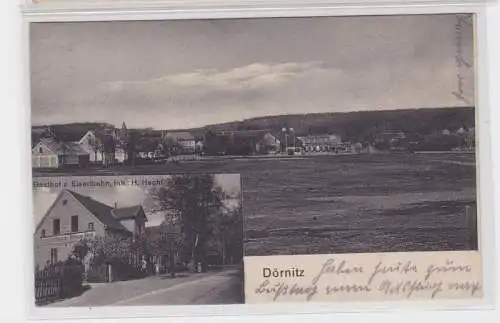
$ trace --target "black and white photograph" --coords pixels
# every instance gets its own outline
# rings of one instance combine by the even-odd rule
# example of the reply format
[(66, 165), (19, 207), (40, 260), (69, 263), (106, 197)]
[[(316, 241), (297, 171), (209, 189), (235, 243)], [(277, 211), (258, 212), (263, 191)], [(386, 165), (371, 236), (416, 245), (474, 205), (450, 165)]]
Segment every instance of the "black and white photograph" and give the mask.
[(33, 181), (34, 218), (36, 225), (34, 238), (35, 286), (35, 301), (38, 306), (75, 307), (154, 305), (175, 305), (236, 304), (243, 303), (243, 227), (240, 176), (236, 174), (177, 174), (133, 177), (115, 176), (93, 177), (38, 178)]
[[(32, 23), (30, 32), (32, 151), (32, 169), (34, 177), (228, 173), (241, 174), (244, 256), (311, 254), (478, 250), (477, 213), (474, 16), (469, 14), (412, 15), (137, 21)], [(45, 249), (43, 257), (51, 256)]]

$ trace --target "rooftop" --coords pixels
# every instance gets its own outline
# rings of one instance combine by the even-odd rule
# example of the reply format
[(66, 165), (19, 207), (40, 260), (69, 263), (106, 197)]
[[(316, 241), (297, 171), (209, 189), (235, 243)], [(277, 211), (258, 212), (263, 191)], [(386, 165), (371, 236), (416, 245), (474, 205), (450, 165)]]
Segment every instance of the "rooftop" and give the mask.
[(105, 225), (109, 228), (119, 230), (128, 230), (118, 221), (124, 219), (133, 218), (144, 214), (142, 206), (138, 205), (130, 207), (120, 208), (114, 208), (91, 198), (75, 192), (70, 190), (66, 191), (76, 198), (76, 199)]

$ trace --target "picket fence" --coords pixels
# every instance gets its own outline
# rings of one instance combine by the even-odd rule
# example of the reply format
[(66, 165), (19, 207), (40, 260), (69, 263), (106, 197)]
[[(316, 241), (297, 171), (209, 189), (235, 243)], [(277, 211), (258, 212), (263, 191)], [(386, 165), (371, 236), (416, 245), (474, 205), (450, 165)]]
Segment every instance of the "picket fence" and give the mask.
[(35, 303), (38, 305), (44, 305), (73, 295), (79, 292), (82, 288), (82, 282), (83, 266), (80, 264), (61, 264), (50, 265), (41, 270), (35, 271)]

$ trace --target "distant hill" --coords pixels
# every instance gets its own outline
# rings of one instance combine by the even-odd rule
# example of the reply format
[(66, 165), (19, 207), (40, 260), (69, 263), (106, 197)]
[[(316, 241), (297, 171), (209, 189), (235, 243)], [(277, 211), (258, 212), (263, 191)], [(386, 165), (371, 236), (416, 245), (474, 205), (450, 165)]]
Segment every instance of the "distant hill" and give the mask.
[(50, 128), (56, 131), (65, 132), (69, 132), (73, 131), (78, 132), (86, 132), (92, 129), (97, 129), (114, 128), (114, 125), (108, 123), (96, 122), (77, 122), (79, 123), (58, 124), (40, 125), (36, 126), (32, 126), (32, 130), (37, 131), (44, 129)]
[(212, 125), (199, 129), (191, 129), (194, 133), (209, 130), (216, 132), (223, 131), (234, 131), (266, 129), (278, 134), (283, 127), (293, 128), (298, 137), (299, 135), (334, 133), (339, 134), (346, 140), (363, 140), (376, 134), (386, 131), (402, 131), (409, 134), (431, 134), (446, 129), (453, 131), (462, 127), (466, 128), (475, 127), (475, 109), (471, 107), (457, 108), (430, 108), (399, 110), (363, 111), (340, 113), (323, 113), (292, 115), (282, 115), (253, 118), (242, 121)]

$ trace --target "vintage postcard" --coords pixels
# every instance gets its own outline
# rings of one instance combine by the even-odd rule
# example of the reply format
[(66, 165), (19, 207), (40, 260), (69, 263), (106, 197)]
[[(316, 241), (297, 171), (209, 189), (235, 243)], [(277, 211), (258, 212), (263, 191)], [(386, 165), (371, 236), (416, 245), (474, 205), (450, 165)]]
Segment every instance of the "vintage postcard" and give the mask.
[[(475, 298), (482, 297), (482, 258), (480, 246), (477, 146), (479, 141), (476, 103), (474, 14), (468, 14), (413, 15), (142, 21), (32, 23), (30, 27), (32, 108), (32, 169), (35, 182), (55, 180), (66, 182), (88, 177), (172, 176), (201, 176), (205, 174), (236, 174), (242, 201), (234, 216), (243, 221), (242, 237), (230, 236), (244, 255), (245, 303), (267, 303), (281, 301), (398, 300), (402, 299)], [(130, 301), (115, 298), (123, 292), (112, 285), (101, 285), (99, 295), (111, 295), (99, 304), (152, 304), (222, 302), (243, 302), (238, 293), (240, 257), (227, 258), (226, 249), (213, 256), (219, 266), (216, 273), (205, 270), (212, 260), (208, 255), (198, 262), (193, 255), (184, 259), (227, 283), (230, 292), (215, 291), (213, 296), (203, 296), (211, 287), (209, 277), (206, 285), (189, 282), (193, 276), (186, 273), (185, 298), (149, 297), (149, 293), (162, 295), (173, 280), (165, 276), (163, 257), (144, 258), (153, 266), (160, 258), (160, 274), (140, 272), (142, 280), (130, 280), (145, 296), (129, 295)], [(38, 271), (70, 255), (70, 247), (52, 254), (52, 249), (41, 242), (63, 233), (71, 237), (73, 213), (51, 215), (55, 209), (36, 207), (38, 226), (35, 235), (41, 257)], [(105, 187), (34, 188), (35, 193), (78, 203), (80, 195), (112, 213), (114, 207)], [(93, 287), (68, 303), (90, 305)], [(149, 200), (136, 200), (127, 196), (121, 199), (143, 207)], [(79, 233), (88, 229), (88, 222), (74, 222)], [(149, 185), (141, 189), (130, 185), (144, 197)], [(52, 219), (57, 215), (61, 221), (58, 231)], [(110, 222), (121, 226), (120, 220), (111, 215)]]
[(81, 306), (87, 307), (106, 306), (232, 304), (243, 303), (243, 222), (241, 208), (241, 195), (240, 178), (238, 174), (179, 174), (175, 175), (80, 177), (64, 177), (38, 178), (33, 181), (34, 219), (36, 223), (34, 239), (35, 285), (35, 300), (37, 305), (72, 307)]

